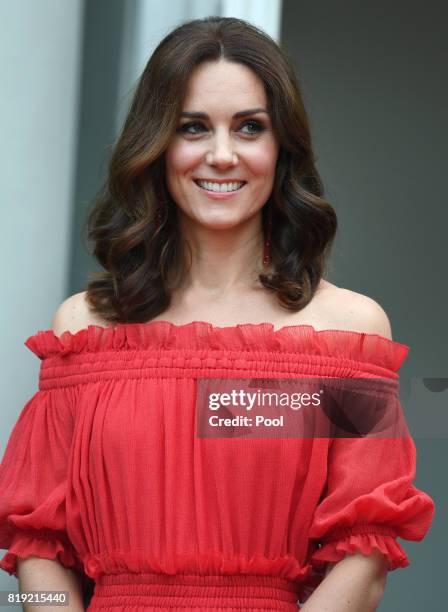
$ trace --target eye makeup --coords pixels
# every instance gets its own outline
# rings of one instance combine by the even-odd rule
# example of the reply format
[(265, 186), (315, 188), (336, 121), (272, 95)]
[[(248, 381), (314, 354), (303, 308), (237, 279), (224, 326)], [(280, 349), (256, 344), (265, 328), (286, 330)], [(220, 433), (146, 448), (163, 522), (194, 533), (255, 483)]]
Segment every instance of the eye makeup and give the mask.
[[(247, 126), (248, 125), (253, 127), (249, 128), (256, 131), (245, 132), (244, 134), (248, 136), (255, 136), (266, 130), (265, 126), (260, 122), (254, 119), (244, 121), (241, 125), (240, 128)], [(179, 131), (184, 134), (196, 135), (200, 132), (191, 132), (187, 130), (196, 126), (204, 127), (204, 124), (200, 121), (192, 121), (183, 124), (179, 127)]]

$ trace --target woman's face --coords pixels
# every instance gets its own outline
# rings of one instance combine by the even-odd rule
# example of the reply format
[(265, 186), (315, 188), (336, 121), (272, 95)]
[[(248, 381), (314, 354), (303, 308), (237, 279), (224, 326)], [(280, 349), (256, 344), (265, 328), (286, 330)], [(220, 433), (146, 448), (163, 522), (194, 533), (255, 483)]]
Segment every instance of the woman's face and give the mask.
[[(178, 121), (177, 129), (165, 154), (167, 187), (178, 208), (178, 215), (208, 228), (225, 229), (231, 228), (256, 215), (267, 201), (272, 191), (276, 164), (279, 148), (267, 109), (267, 99), (263, 83), (256, 74), (244, 65), (222, 60), (218, 62), (206, 62), (196, 67), (191, 76), (182, 109), (183, 113), (202, 113), (202, 117), (181, 116)], [(229, 197), (214, 196), (194, 183), (196, 179), (227, 181), (245, 181), (244, 186)], [(257, 112), (253, 111), (244, 116), (234, 117), (235, 114), (251, 109), (264, 109)]]

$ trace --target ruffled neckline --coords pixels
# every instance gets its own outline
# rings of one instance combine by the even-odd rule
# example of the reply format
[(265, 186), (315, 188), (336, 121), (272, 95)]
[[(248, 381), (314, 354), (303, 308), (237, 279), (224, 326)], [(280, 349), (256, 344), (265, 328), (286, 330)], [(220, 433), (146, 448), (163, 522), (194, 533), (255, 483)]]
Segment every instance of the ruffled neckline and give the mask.
[(145, 323), (121, 323), (105, 327), (96, 325), (90, 325), (73, 333), (67, 330), (57, 337), (52, 329), (41, 330), (27, 339), (24, 344), (41, 359), (66, 356), (72, 354), (93, 353), (122, 350), (147, 350), (160, 349), (175, 350), (186, 349), (193, 350), (289, 352), (339, 358), (347, 358), (355, 361), (371, 363), (396, 372), (404, 362), (410, 349), (407, 345), (377, 334), (350, 330), (330, 329), (318, 330), (310, 324), (290, 325), (275, 329), (273, 323), (247, 323), (224, 327), (220, 327), (204, 321), (195, 321), (185, 324), (176, 324), (162, 319)]

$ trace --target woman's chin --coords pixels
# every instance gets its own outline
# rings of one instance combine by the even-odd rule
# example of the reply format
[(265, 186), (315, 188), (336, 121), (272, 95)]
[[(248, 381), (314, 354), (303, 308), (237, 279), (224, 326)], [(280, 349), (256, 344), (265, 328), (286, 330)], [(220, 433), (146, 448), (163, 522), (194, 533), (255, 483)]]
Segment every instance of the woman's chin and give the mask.
[(209, 215), (199, 216), (194, 219), (195, 223), (205, 228), (210, 229), (222, 230), (226, 229), (230, 229), (235, 227), (241, 223), (241, 219), (232, 215), (228, 214), (224, 214), (222, 215)]

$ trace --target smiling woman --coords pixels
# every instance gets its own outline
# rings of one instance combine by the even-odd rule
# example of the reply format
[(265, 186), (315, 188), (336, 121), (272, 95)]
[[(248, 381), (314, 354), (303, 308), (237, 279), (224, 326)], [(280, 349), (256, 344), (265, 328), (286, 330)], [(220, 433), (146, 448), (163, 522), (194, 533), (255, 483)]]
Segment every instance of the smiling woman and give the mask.
[[(56, 310), (51, 329), (38, 332), (25, 343), (42, 361), (38, 393), (27, 403), (10, 438), (0, 472), (0, 547), (9, 548), (0, 565), (7, 572), (18, 573), (18, 559), (39, 558), (26, 566), (40, 585), (50, 558), (96, 582), (89, 612), (197, 611), (272, 610), (292, 612), (304, 601), (304, 612), (371, 612), (381, 599), (387, 572), (410, 564), (397, 538), (423, 539), (435, 511), (432, 499), (414, 486), (416, 448), (410, 436), (394, 438), (295, 436), (288, 430), (270, 435), (268, 426), (254, 437), (249, 417), (238, 427), (229, 427), (230, 413), (239, 407), (222, 403), (212, 415), (201, 406), (201, 381), (220, 397), (242, 378), (279, 386), (282, 380), (313, 377), (378, 379), (382, 400), (397, 408), (398, 372), (410, 348), (393, 340), (387, 315), (373, 299), (332, 285), (322, 277), (337, 225), (336, 214), (325, 198), (315, 165), (308, 122), (292, 65), (277, 44), (254, 26), (234, 18), (211, 17), (182, 24), (163, 39), (151, 57), (140, 80), (125, 125), (112, 154), (107, 182), (87, 222), (96, 257), (105, 270), (94, 275), (86, 291), (70, 297)], [(213, 436), (199, 436), (199, 424), (217, 416)], [(52, 585), (66, 577), (53, 563)], [(313, 406), (311, 426), (320, 419)]]
[[(94, 312), (110, 323), (149, 321), (164, 314), (174, 315), (174, 307), (186, 312), (185, 301), (205, 302), (219, 292), (232, 301), (231, 292), (247, 296), (260, 321), (302, 312), (322, 286), (324, 272), (337, 227), (336, 213), (324, 198), (322, 182), (315, 166), (308, 121), (294, 71), (284, 51), (267, 34), (239, 19), (211, 18), (186, 23), (171, 32), (156, 48), (139, 81), (129, 113), (110, 160), (109, 177), (87, 221), (88, 238), (94, 243), (93, 253), (106, 271), (92, 274), (86, 297)], [(222, 267), (223, 256), (233, 263), (225, 273)]]
[[(189, 244), (193, 243), (194, 227), (200, 224), (203, 232), (220, 230), (220, 242), (230, 253), (236, 245), (246, 242), (263, 243), (261, 210), (268, 200), (272, 192), (280, 144), (272, 127), (267, 109), (268, 101), (263, 81), (247, 66), (220, 58), (220, 61), (208, 61), (201, 63), (191, 74), (183, 103), (183, 110), (180, 117), (202, 117), (202, 123), (181, 123), (165, 154), (167, 187), (177, 206), (180, 233)], [(186, 130), (193, 128), (199, 128), (192, 132)], [(252, 121), (242, 118), (250, 116)], [(255, 123), (255, 116), (261, 116)], [(224, 204), (211, 204), (224, 201)]]

